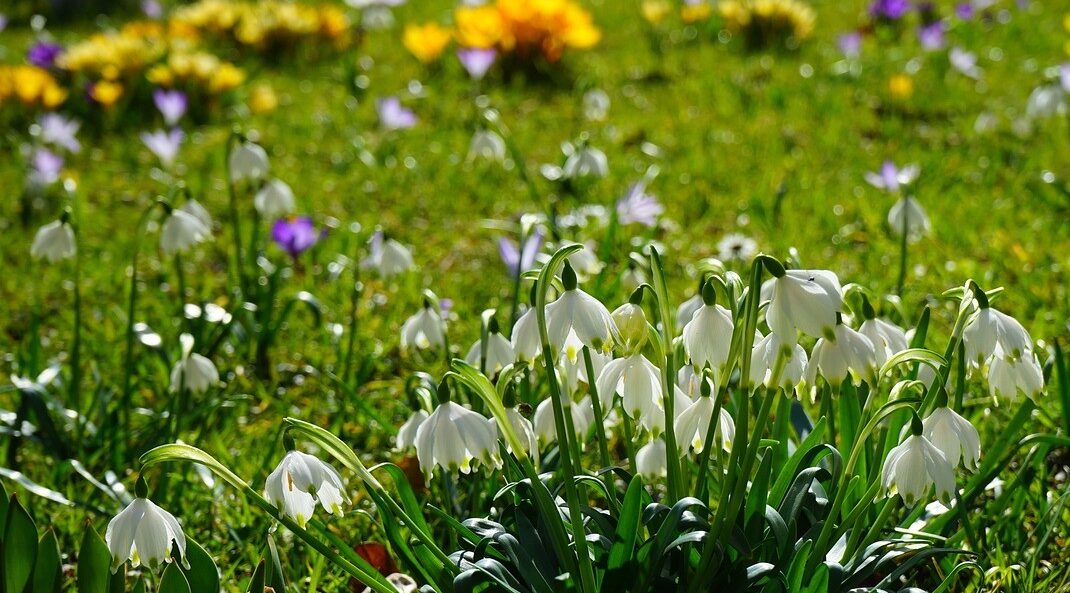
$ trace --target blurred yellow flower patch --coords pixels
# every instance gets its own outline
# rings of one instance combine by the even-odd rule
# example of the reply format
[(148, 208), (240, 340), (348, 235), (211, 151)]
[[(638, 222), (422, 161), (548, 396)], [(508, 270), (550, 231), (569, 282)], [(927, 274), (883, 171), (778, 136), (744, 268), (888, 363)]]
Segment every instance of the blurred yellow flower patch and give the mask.
[(402, 42), (405, 48), (421, 62), (427, 64), (435, 61), (441, 56), (453, 37), (452, 31), (435, 23), (428, 23), (423, 25), (409, 25), (405, 27), (402, 37)]

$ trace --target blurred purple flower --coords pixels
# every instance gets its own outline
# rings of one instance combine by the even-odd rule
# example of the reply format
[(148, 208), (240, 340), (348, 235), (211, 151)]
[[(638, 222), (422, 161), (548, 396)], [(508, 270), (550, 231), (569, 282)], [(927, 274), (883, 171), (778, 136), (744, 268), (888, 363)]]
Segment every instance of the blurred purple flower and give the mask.
[(74, 154), (80, 152), (81, 146), (76, 136), (81, 124), (78, 120), (56, 113), (47, 113), (40, 116), (37, 123), (40, 128), (41, 139), (45, 142), (63, 148)]
[(972, 19), (975, 11), (972, 3), (968, 1), (959, 3), (955, 8), (955, 13), (958, 18), (965, 21)]
[(1066, 63), (1059, 66), (1059, 77), (1062, 88), (1067, 92), (1070, 93), (1070, 63)]
[(187, 111), (188, 101), (186, 94), (178, 90), (167, 90), (158, 88), (153, 91), (153, 99), (156, 107), (162, 115), (166, 124), (169, 126), (175, 125)]
[(9, 20), (6, 14), (0, 13), (0, 32), (6, 29), (8, 24)]
[(851, 31), (839, 35), (837, 38), (837, 45), (839, 49), (846, 58), (857, 58), (861, 52), (863, 38), (861, 33), (857, 31)]
[(482, 79), (496, 60), (497, 56), (497, 50), (490, 48), (485, 49), (479, 48), (462, 48), (457, 50), (457, 56), (462, 65), (471, 77), (476, 80)]
[(625, 225), (637, 223), (650, 227), (656, 226), (658, 216), (664, 211), (664, 207), (657, 200), (654, 196), (646, 192), (646, 185), (644, 181), (634, 182), (630, 187), (626, 195), (617, 201), (616, 208), (619, 223)]
[(417, 119), (413, 111), (402, 106), (399, 99), (396, 97), (391, 96), (376, 100), (376, 107), (380, 123), (382, 127), (388, 130), (407, 129), (416, 125)]
[(271, 235), (274, 242), (296, 260), (299, 255), (317, 243), (324, 233), (317, 232), (311, 219), (306, 216), (296, 217), (292, 216), (277, 220), (273, 225)]
[(501, 258), (508, 270), (510, 275), (514, 277), (518, 274), (533, 269), (536, 257), (541, 249), (544, 237), (541, 230), (537, 230), (526, 238), (521, 249), (512, 241), (504, 237), (499, 239), (499, 250)]
[(63, 51), (63, 47), (59, 44), (43, 41), (39, 41), (29, 48), (27, 55), (28, 62), (36, 66), (47, 69), (54, 67), (57, 59)]
[(173, 128), (169, 131), (159, 129), (152, 132), (142, 132), (139, 136), (145, 145), (161, 162), (164, 166), (169, 168), (174, 162), (185, 137), (184, 132), (178, 128)]
[(909, 0), (874, 0), (869, 7), (869, 13), (872, 18), (878, 18), (895, 21), (903, 17), (910, 10), (910, 4)]
[(147, 18), (155, 20), (160, 19), (163, 15), (163, 8), (158, 0), (145, 0), (140, 4), (143, 12)]
[(945, 39), (946, 25), (941, 21), (935, 21), (928, 24), (924, 24), (919, 27), (917, 33), (919, 42), (922, 48), (926, 51), (936, 51), (942, 49), (945, 45)]
[(892, 161), (888, 160), (883, 163), (879, 172), (867, 172), (864, 176), (867, 182), (877, 188), (882, 189), (890, 193), (898, 193), (901, 185), (906, 185), (911, 183), (918, 178), (921, 169), (916, 165), (907, 165), (900, 169)]
[(452, 308), (454, 304), (453, 300), (449, 298), (441, 298), (439, 301), (440, 314), (445, 315), (449, 313)]
[(34, 151), (31, 157), (31, 167), (30, 178), (36, 183), (42, 185), (48, 185), (57, 181), (64, 165), (64, 160), (62, 156), (42, 147), (38, 147)]

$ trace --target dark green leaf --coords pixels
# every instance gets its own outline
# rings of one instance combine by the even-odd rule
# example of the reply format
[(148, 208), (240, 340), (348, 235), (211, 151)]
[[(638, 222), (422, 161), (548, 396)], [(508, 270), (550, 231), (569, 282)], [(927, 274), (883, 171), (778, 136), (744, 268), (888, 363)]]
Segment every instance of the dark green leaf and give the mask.
[(79, 553), (77, 572), (78, 593), (105, 593), (109, 592), (110, 569), (112, 561), (111, 555), (106, 544), (91, 526), (86, 525)]
[(248, 593), (264, 593), (265, 589), (265, 560), (261, 560), (253, 574), (249, 584)]
[(191, 593), (190, 585), (183, 573), (176, 563), (173, 562), (168, 564), (163, 573), (160, 583), (158, 593)]
[(212, 558), (201, 546), (191, 539), (187, 538), (186, 559), (189, 565), (189, 569), (183, 569), (182, 571), (191, 591), (210, 593), (218, 593), (220, 589), (220, 581), (219, 572)]
[(2, 580), (5, 592), (20, 593), (24, 590), (32, 575), (38, 552), (38, 539), (36, 527), (28, 513), (19, 502), (16, 496), (12, 494), (7, 513), (4, 540), (2, 564), (4, 571)]
[(37, 593), (56, 593), (60, 592), (61, 576), (61, 558), (58, 543), (54, 532), (50, 527), (38, 542), (38, 553), (34, 570), (32, 592)]
[(608, 591), (625, 590), (630, 577), (626, 568), (634, 562), (635, 543), (638, 537), (638, 533), (642, 511), (643, 482), (640, 476), (636, 475), (632, 479), (627, 489), (621, 509), (612, 546), (607, 560), (607, 572), (603, 585), (603, 589)]

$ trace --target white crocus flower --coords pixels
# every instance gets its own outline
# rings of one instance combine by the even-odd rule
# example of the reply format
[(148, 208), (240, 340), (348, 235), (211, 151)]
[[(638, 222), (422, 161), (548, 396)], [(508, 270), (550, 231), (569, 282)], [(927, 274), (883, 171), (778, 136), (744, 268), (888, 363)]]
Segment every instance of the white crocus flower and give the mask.
[[(540, 402), (535, 411), (533, 424), (536, 434), (541, 442), (548, 444), (557, 441), (557, 433), (553, 408), (552, 400), (548, 398)], [(593, 405), (589, 396), (571, 405), (566, 404), (565, 410), (571, 413), (576, 436), (585, 437), (594, 421)], [(580, 443), (582, 447), (584, 441), (581, 437)]]
[(947, 406), (937, 408), (927, 417), (923, 421), (923, 434), (932, 444), (942, 452), (945, 458), (952, 467), (957, 467), (961, 459), (965, 468), (971, 471), (976, 471), (981, 452), (979, 434), (975, 427), (966, 419)]
[(189, 333), (184, 333), (179, 337), (182, 348), (182, 357), (175, 363), (170, 376), (170, 388), (172, 392), (178, 392), (185, 389), (194, 394), (202, 394), (212, 386), (219, 382), (219, 374), (213, 362), (205, 356), (192, 352), (194, 344), (194, 339)]
[(32, 257), (36, 259), (45, 259), (51, 263), (74, 256), (76, 252), (76, 244), (74, 230), (66, 220), (60, 219), (42, 226), (36, 233), (30, 251)]
[(285, 515), (304, 527), (312, 515), (318, 501), (326, 513), (342, 516), (341, 504), (348, 501), (341, 477), (333, 467), (314, 456), (294, 450), (286, 454), (272, 473), (266, 478), (264, 496)]
[(269, 163), (267, 154), (263, 147), (253, 142), (245, 141), (234, 147), (229, 157), (228, 168), (231, 181), (237, 183), (245, 180), (258, 181), (266, 177), (269, 170)]
[(168, 256), (188, 250), (192, 246), (207, 240), (210, 235), (209, 229), (195, 216), (181, 209), (175, 209), (170, 212), (162, 226), (160, 238), (160, 247), (164, 254)]
[(804, 378), (807, 384), (813, 386), (819, 371), (826, 381), (833, 386), (839, 386), (849, 373), (853, 376), (856, 382), (863, 381), (872, 384), (878, 366), (876, 349), (870, 339), (846, 325), (840, 324), (834, 328), (834, 341), (823, 338), (819, 339), (813, 349)]
[(824, 270), (787, 270), (783, 275), (766, 281), (762, 287), (762, 298), (770, 300), (766, 313), (766, 320), (772, 332), (789, 344), (796, 342), (798, 330), (814, 338), (819, 338), (832, 335), (837, 319), (837, 313), (842, 310), (842, 291), (838, 278), (834, 273)]
[(615, 394), (620, 393), (622, 400), (622, 407), (625, 413), (634, 419), (640, 419), (652, 414), (662, 414), (662, 403), (661, 378), (659, 369), (639, 352), (626, 357), (617, 359), (608, 363), (597, 378), (596, 385), (603, 409), (608, 410), (612, 405)]
[(990, 307), (982, 306), (967, 326), (963, 335), (967, 357), (970, 361), (981, 363), (999, 349), (1005, 355), (1013, 359), (1020, 357), (1032, 350), (1032, 339), (1022, 325), (1014, 318)]
[(254, 197), (254, 207), (261, 216), (268, 220), (273, 220), (293, 213), (296, 209), (296, 203), (294, 194), (290, 186), (282, 180), (272, 179), (267, 181)]
[(905, 224), (908, 237), (913, 238), (928, 235), (931, 231), (931, 223), (927, 214), (920, 204), (912, 198), (904, 196), (898, 199), (889, 210), (887, 220), (890, 227), (895, 234), (900, 235), (903, 231)]
[[(679, 413), (674, 423), (675, 436), (681, 453), (686, 453), (689, 447), (693, 449), (696, 454), (703, 452), (715, 406), (713, 398), (706, 395), (702, 395), (683, 411)], [(730, 413), (722, 407), (719, 411), (719, 415), (715, 431), (715, 438), (719, 438), (721, 446), (725, 451), (730, 451), (732, 443), (735, 437), (735, 425)]]
[(440, 315), (438, 309), (426, 300), (420, 311), (408, 318), (402, 326), (400, 343), (401, 351), (406, 352), (414, 348), (423, 350), (428, 349), (436, 349), (445, 346), (445, 324)]
[(570, 179), (589, 177), (602, 178), (608, 174), (608, 163), (605, 153), (598, 149), (588, 146), (581, 146), (573, 151), (567, 158), (563, 166), (562, 171), (565, 178)]
[(428, 417), (428, 413), (422, 409), (419, 409), (414, 412), (399, 429), (395, 441), (395, 450), (402, 451), (415, 447), (416, 435), (420, 426)]
[(542, 354), (541, 338), (539, 332), (537, 316), (534, 308), (529, 308), (519, 317), (513, 327), (511, 335), (511, 344), (515, 355), (517, 359), (531, 364)]
[(458, 470), (465, 474), (470, 473), (474, 461), (497, 467), (502, 464), (498, 456), (496, 432), (485, 417), (452, 401), (445, 401), (438, 406), (418, 428), (415, 443), (419, 464), (428, 484), (436, 466), (450, 472)]
[[(784, 342), (775, 332), (757, 340), (752, 351), (750, 374), (751, 383), (764, 385), (770, 389), (780, 386), (789, 392), (802, 382), (805, 370), (808, 365), (808, 358), (804, 349), (796, 343)], [(778, 383), (774, 383), (773, 373), (778, 357), (783, 353), (787, 360), (783, 363)]]
[(577, 278), (570, 264), (566, 263), (562, 276), (564, 291), (556, 300), (546, 306), (546, 318), (548, 337), (552, 346), (559, 351), (564, 348), (565, 342), (570, 331), (574, 331), (581, 342), (594, 350), (609, 350), (617, 333), (616, 327), (609, 311), (601, 302), (577, 287)]
[(708, 366), (712, 369), (720, 371), (727, 362), (733, 333), (733, 321), (729, 310), (711, 302), (700, 307), (682, 330), (682, 339), (684, 350), (691, 364), (700, 369)]
[(988, 380), (992, 397), (1004, 396), (1010, 398), (1016, 397), (1019, 391), (1030, 397), (1036, 396), (1042, 392), (1044, 387), (1043, 371), (1035, 355), (1031, 352), (1015, 360), (1009, 360), (998, 351), (989, 361)]
[(473, 135), (470, 144), (467, 159), (471, 161), (477, 158), (500, 162), (504, 161), (506, 157), (506, 146), (505, 142), (501, 136), (495, 132), (490, 130), (477, 130)]
[(636, 453), (635, 462), (636, 472), (649, 482), (652, 482), (666, 476), (667, 472), (667, 451), (665, 441), (660, 438), (655, 438), (645, 445)]
[[(539, 454), (538, 441), (532, 422), (526, 418), (514, 407), (506, 407), (505, 413), (511, 427), (521, 443), (529, 454), (537, 459)], [(489, 421), (496, 435), (500, 435), (496, 418), (490, 418)], [(507, 450), (512, 453), (512, 447), (506, 439), (505, 443)]]
[(467, 363), (491, 376), (496, 374), (515, 361), (514, 351), (509, 340), (496, 331), (492, 331), (488, 333), (485, 365), (481, 365), (482, 354), (482, 341), (478, 340), (472, 345), (465, 358)]
[(888, 321), (877, 318), (872, 318), (864, 321), (860, 326), (858, 332), (869, 339), (875, 348), (877, 367), (882, 366), (891, 357), (909, 348), (909, 346), (905, 331), (898, 326)]
[(109, 522), (105, 535), (105, 540), (112, 557), (112, 570), (113, 574), (126, 560), (131, 560), (135, 567), (144, 564), (155, 567), (160, 561), (171, 562), (172, 545), (177, 546), (183, 562), (186, 562), (186, 539), (179, 524), (173, 515), (146, 498), (139, 496)]
[(882, 476), (882, 487), (888, 493), (894, 487), (908, 505), (912, 505), (926, 496), (931, 485), (935, 484), (937, 498), (946, 503), (950, 501), (955, 489), (954, 469), (942, 452), (921, 433), (921, 422), (915, 418), (913, 432), (903, 443), (893, 448), (889, 453), (885, 461)]

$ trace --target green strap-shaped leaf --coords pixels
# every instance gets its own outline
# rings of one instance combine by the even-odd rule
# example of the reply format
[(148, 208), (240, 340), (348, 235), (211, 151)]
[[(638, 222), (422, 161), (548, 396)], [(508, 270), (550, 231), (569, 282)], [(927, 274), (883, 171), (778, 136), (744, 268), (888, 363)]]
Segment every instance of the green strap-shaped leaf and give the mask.
[(32, 590), (35, 593), (59, 593), (61, 581), (61, 558), (57, 539), (53, 530), (49, 528), (38, 542), (38, 552), (34, 570)]
[(111, 574), (110, 568), (112, 560), (108, 547), (95, 530), (91, 526), (86, 525), (79, 553), (77, 569), (77, 577), (78, 593), (108, 593)]
[(32, 519), (13, 494), (8, 507), (5, 529), (2, 564), (4, 571), (2, 580), (5, 593), (22, 593), (31, 577), (38, 553), (38, 540), (36, 527)]
[(606, 577), (603, 583), (603, 589), (607, 591), (626, 590), (628, 582), (635, 575), (629, 575), (626, 568), (635, 561), (633, 559), (642, 512), (643, 482), (640, 476), (636, 475), (632, 479), (627, 489), (621, 509), (616, 528), (613, 542), (608, 556)]
[(254, 572), (248, 588), (248, 593), (264, 593), (265, 589), (265, 561), (261, 560)]
[(169, 563), (163, 573), (160, 583), (158, 593), (191, 593), (190, 585), (183, 573), (176, 563)]
[(267, 585), (273, 588), (276, 593), (286, 593), (285, 577), (283, 571), (282, 565), (277, 547), (271, 534), (268, 534), (267, 547), (268, 551), (265, 558), (267, 562), (267, 573), (265, 579)]
[(196, 542), (187, 538), (186, 559), (189, 564), (189, 570), (183, 569), (183, 574), (191, 590), (200, 593), (218, 593), (220, 589), (220, 579), (217, 567), (210, 555)]
[[(0, 482), (0, 526), (6, 525), (6, 520), (9, 503), (8, 500), (8, 494), (2, 482)], [(0, 544), (2, 544), (4, 540), (4, 530), (0, 528)]]

